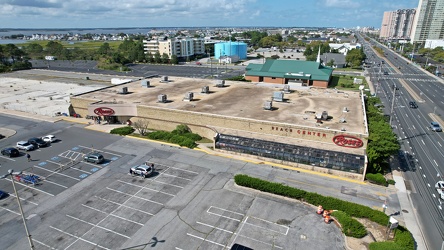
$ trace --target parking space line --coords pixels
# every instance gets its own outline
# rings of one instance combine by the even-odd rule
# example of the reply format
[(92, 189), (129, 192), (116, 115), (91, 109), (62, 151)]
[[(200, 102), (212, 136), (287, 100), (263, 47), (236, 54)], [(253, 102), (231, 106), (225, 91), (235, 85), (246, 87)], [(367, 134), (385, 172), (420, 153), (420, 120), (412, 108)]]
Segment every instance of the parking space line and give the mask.
[(92, 166), (97, 167), (101, 169), (104, 167), (100, 166), (100, 164), (94, 164), (89, 162), (83, 161), (84, 164), (87, 164)]
[(121, 204), (120, 203), (109, 200), (96, 196), (93, 196), (101, 200), (115, 204), (127, 208), (143, 213), (148, 214), (146, 215), (154, 216), (154, 214), (138, 209), (125, 205)]
[(182, 171), (192, 173), (197, 175), (200, 173), (196, 172), (189, 170), (178, 168), (169, 166), (171, 167), (169, 168), (171, 168)]
[(56, 250), (56, 248), (50, 246), (44, 243), (39, 241), (34, 238), (32, 238), (33, 242), (37, 242), (37, 243), (46, 247), (50, 249)]
[(160, 171), (159, 175), (152, 179), (155, 180), (159, 177), (169, 169), (169, 167), (165, 167), (167, 168), (165, 169), (161, 172)]
[(108, 248), (101, 246), (100, 245), (84, 239), (80, 237), (74, 235), (70, 233), (64, 231), (60, 229), (56, 228), (52, 226), (49, 227), (55, 230), (65, 234), (72, 237), (76, 238), (77, 240), (72, 243), (65, 248), (65, 250), (72, 246), (78, 240), (80, 240), (88, 243), (92, 245), (96, 246), (100, 248), (109, 250)]
[(59, 163), (49, 160), (47, 160), (47, 162), (61, 166), (65, 165), (63, 164)]
[(42, 167), (34, 166), (36, 168), (44, 170), (53, 173), (44, 178), (47, 178), (54, 174), (56, 174), (66, 177), (79, 181), (80, 181), (80, 179), (73, 177), (72, 177), (68, 175), (63, 174), (57, 171), (54, 171), (43, 168)]
[[(89, 225), (92, 225), (94, 229), (94, 227), (96, 227), (102, 229), (106, 231), (111, 232), (120, 236), (124, 237), (128, 239), (130, 239), (130, 237), (114, 231), (98, 225), (100, 223), (105, 219), (107, 218), (106, 216), (103, 220), (96, 224), (96, 225), (90, 222), (77, 218), (73, 216), (71, 216), (67, 214), (66, 216), (75, 220), (80, 221)], [(85, 233), (85, 234), (89, 232), (92, 228), (90, 230)]]
[(172, 186), (183, 189), (184, 187), (168, 183), (159, 181), (157, 180), (153, 180), (153, 182), (156, 182), (167, 185)]
[[(241, 237), (246, 238), (250, 240), (254, 241), (270, 246), (281, 249), (283, 249), (283, 248), (274, 244), (272, 244), (262, 241), (246, 236), (242, 235), (238, 235)], [(197, 221), (196, 223), (199, 224), (221, 231), (229, 233), (236, 235), (237, 235), (237, 233), (221, 228), (217, 227)]]
[(131, 222), (135, 224), (137, 224), (141, 226), (145, 225), (144, 224), (133, 221), (119, 216), (115, 215), (111, 213), (107, 213), (95, 208), (89, 206), (84, 204), (81, 205), (83, 206), (99, 212), (110, 215), (111, 216), (121, 219), (126, 221)]
[(209, 242), (222, 247), (227, 248), (228, 248), (227, 246), (213, 241), (211, 241), (201, 237), (193, 235), (194, 234), (187, 233), (187, 235), (191, 236), (204, 241)]
[[(43, 193), (51, 196), (55, 196), (55, 195), (42, 190), (36, 188), (29, 185), (24, 184), (20, 182), (16, 181), (15, 183), (26, 187), (31, 189), (36, 190)], [(12, 180), (9, 179), (4, 179), (10, 181)]]
[(171, 196), (175, 197), (174, 196), (176, 195), (171, 194), (161, 191), (160, 191), (153, 189), (143, 186), (138, 185), (131, 183), (130, 183), (123, 181), (119, 180), (117, 181), (128, 185), (129, 185), (141, 188), (150, 190), (160, 193), (165, 194)]
[(65, 186), (51, 181), (45, 179), (44, 182), (46, 182), (59, 186), (65, 188), (65, 189), (69, 188)]
[(136, 198), (150, 202), (161, 205), (163, 206), (164, 204), (154, 201), (141, 197), (133, 195), (117, 190), (107, 187), (106, 188), (106, 189), (119, 193), (130, 196)]
[(243, 217), (246, 215), (239, 213), (224, 209), (212, 206), (210, 206), (207, 211), (207, 213), (211, 214), (225, 218), (236, 221), (240, 222), (242, 220), (238, 219), (237, 219), (227, 216), (213, 212), (210, 211), (211, 207), (212, 208), (218, 209), (223, 211), (228, 212), (239, 215)]
[(5, 157), (0, 155), (0, 158), (6, 159), (12, 161), (17, 161), (14, 159), (9, 158), (11, 157)]
[(267, 223), (273, 224), (280, 227), (283, 227), (286, 231), (287, 232), (283, 233), (273, 230), (259, 226), (249, 223), (246, 222), (246, 224), (259, 228), (261, 228), (265, 230), (272, 231), (283, 235), (287, 235), (288, 233), (289, 227), (277, 224), (273, 222), (269, 221), (259, 218), (253, 217), (249, 217), (251, 218), (263, 221)]
[(163, 174), (163, 175), (168, 176), (170, 176), (176, 178), (183, 179), (189, 181), (193, 181), (190, 179), (186, 178), (177, 176), (164, 173)]
[(233, 242), (233, 244), (235, 243), (237, 238), (239, 235), (240, 231), (241, 233), (243, 226), (244, 226), (246, 221), (247, 221), (248, 217), (247, 215), (241, 223), (241, 226), (237, 228), (239, 228), (238, 232), (239, 232), (239, 233), (237, 233), (235, 233), (235, 236), (232, 242)]
[(2, 207), (0, 207), (1, 208), (9, 212), (13, 213), (17, 215), (20, 215), (20, 213), (16, 212), (6, 208)]
[(87, 174), (93, 174), (91, 172), (79, 169), (74, 167), (69, 167), (72, 169), (74, 169)]
[(122, 155), (117, 154), (106, 151), (101, 150), (92, 148), (79, 145), (77, 146), (80, 147), (92, 150), (98, 152), (100, 152), (113, 155), (120, 157), (122, 157)]
[[(22, 201), (30, 203), (34, 205), (38, 206), (38, 204), (34, 202), (24, 199), (26, 198), (21, 198), (20, 196), (20, 200), (22, 200)], [(15, 198), (17, 197), (13, 194), (9, 194), (10, 196)]]

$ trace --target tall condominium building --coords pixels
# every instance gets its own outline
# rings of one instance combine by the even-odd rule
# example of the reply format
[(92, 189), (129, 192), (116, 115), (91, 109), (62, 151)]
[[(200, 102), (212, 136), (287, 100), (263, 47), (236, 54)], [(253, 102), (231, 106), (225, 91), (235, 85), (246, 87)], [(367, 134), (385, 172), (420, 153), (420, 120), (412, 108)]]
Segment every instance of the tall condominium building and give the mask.
[(171, 58), (173, 54), (179, 57), (186, 57), (205, 53), (204, 38), (191, 38), (185, 37), (187, 38), (173, 38), (166, 40), (143, 40), (145, 54), (150, 53), (154, 55), (158, 51), (160, 55), (167, 54)]
[(444, 0), (419, 0), (419, 3), (412, 32), (411, 38), (411, 42), (424, 42), (428, 39), (444, 39)]
[(400, 9), (400, 10), (384, 12), (381, 30), (380, 35), (381, 38), (390, 39), (409, 39), (411, 35), (412, 29), (414, 22), (414, 18), (416, 13), (416, 9)]

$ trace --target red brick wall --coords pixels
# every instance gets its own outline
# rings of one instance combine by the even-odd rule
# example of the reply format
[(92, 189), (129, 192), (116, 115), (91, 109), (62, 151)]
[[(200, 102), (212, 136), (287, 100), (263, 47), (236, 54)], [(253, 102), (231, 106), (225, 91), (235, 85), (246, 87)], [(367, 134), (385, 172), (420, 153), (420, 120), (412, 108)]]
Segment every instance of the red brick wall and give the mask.
[(271, 83), (285, 84), (285, 78), (278, 78), (272, 79), (272, 77), (264, 77), (264, 81), (262, 82)]
[(328, 82), (324, 81), (312, 81), (312, 86), (315, 87), (327, 88), (328, 86)]
[(245, 76), (245, 79), (248, 80), (252, 81), (253, 82), (259, 82), (259, 76)]

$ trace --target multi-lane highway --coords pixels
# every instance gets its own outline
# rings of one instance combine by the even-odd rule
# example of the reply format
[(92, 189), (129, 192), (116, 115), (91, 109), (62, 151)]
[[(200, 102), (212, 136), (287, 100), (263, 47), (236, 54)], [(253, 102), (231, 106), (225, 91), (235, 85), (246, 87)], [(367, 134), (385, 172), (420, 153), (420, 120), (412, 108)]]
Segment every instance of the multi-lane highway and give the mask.
[[(431, 121), (436, 121), (444, 125), (441, 118), (444, 108), (444, 86), (443, 81), (427, 73), (411, 62), (395, 52), (380, 44), (373, 41), (369, 43), (361, 39), (367, 56), (367, 62), (371, 62), (371, 66), (367, 70), (374, 85), (378, 96), (385, 106), (384, 112), (392, 117), (392, 126), (399, 139), (401, 147), (399, 158), (407, 188), (411, 191), (411, 198), (417, 213), (421, 230), (428, 249), (443, 249), (444, 229), (444, 205), (435, 188), (435, 182), (443, 180), (444, 168), (444, 134), (440, 132), (433, 132), (430, 128)], [(377, 46), (383, 49), (385, 56), (378, 56), (371, 47)], [(418, 107), (410, 107), (409, 103), (413, 101), (417, 103)]]

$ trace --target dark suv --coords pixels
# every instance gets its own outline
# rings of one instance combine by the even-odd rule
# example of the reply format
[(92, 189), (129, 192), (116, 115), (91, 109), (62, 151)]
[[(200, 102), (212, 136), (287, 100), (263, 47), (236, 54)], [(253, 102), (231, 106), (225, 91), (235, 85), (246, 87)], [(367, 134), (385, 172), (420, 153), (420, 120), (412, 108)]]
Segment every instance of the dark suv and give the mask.
[(418, 105), (415, 103), (417, 102), (411, 101), (409, 103), (410, 108), (414, 108), (414, 109), (418, 108)]
[(84, 161), (90, 162), (94, 163), (99, 164), (103, 162), (104, 162), (105, 158), (104, 160), (103, 154), (102, 156), (100, 153), (94, 152), (96, 153), (91, 153), (84, 156)]
[(28, 141), (28, 143), (32, 144), (34, 147), (35, 148), (47, 147), (48, 145), (48, 143), (44, 141), (40, 138), (30, 138)]
[(10, 157), (16, 157), (20, 155), (19, 149), (18, 151), (16, 148), (9, 147), (11, 148), (6, 148), (1, 150), (1, 155), (7, 156)]

